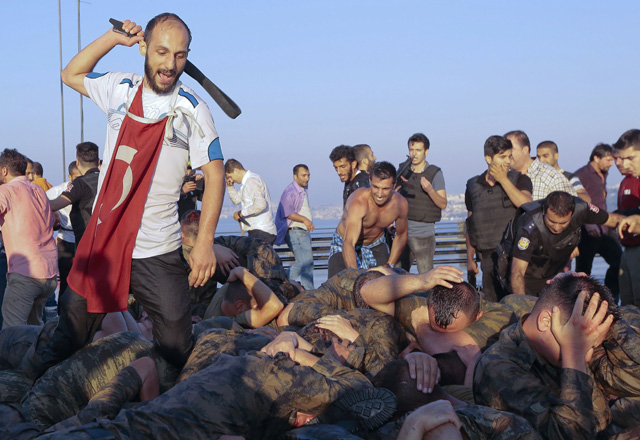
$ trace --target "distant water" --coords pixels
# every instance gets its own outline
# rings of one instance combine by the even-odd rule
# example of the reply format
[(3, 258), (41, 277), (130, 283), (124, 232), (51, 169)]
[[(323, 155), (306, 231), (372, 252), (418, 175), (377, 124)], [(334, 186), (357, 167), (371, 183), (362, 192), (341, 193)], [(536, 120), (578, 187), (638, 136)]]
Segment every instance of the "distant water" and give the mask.
[[(225, 219), (220, 219), (216, 231), (216, 235), (240, 235), (241, 231), (238, 222), (230, 218)], [(592, 271), (592, 276), (603, 283), (606, 271), (608, 267), (607, 263), (599, 255), (594, 260)], [(318, 233), (324, 235), (332, 234), (338, 224), (338, 220), (315, 220), (314, 224)], [(327, 270), (314, 270), (314, 283), (316, 287), (327, 280)], [(448, 222), (443, 222), (436, 224), (436, 228), (451, 224)], [(457, 266), (466, 273), (466, 267), (457, 264)], [(417, 273), (417, 269), (414, 265), (411, 270), (412, 273)], [(478, 283), (481, 283), (481, 274), (477, 276)], [(571, 268), (575, 270), (575, 260)]]

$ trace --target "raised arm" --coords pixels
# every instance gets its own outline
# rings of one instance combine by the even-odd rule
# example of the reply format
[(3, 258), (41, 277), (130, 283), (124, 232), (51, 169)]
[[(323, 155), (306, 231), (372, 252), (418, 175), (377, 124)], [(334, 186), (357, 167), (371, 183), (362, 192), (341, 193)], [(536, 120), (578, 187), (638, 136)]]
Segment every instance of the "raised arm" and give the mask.
[(501, 186), (515, 207), (520, 207), (521, 205), (532, 201), (532, 196), (529, 191), (519, 190), (508, 177), (508, 165), (503, 165), (493, 162), (489, 168), (489, 173)]
[(283, 309), (284, 305), (273, 292), (270, 288), (245, 268), (241, 267), (237, 267), (231, 271), (228, 281), (241, 280), (255, 301), (256, 307), (244, 312), (248, 323), (251, 327), (256, 328), (267, 324), (274, 319)]
[(61, 72), (62, 81), (68, 86), (82, 94), (88, 97), (88, 94), (84, 86), (84, 79), (86, 75), (92, 72), (99, 60), (103, 57), (116, 46), (119, 45), (130, 47), (143, 40), (144, 34), (141, 26), (126, 19), (123, 23), (123, 29), (131, 34), (127, 36), (116, 32), (111, 29), (90, 44), (78, 53)]
[(463, 271), (451, 266), (438, 266), (427, 273), (419, 274), (397, 275), (390, 275), (374, 279), (364, 284), (361, 289), (361, 295), (364, 301), (373, 308), (394, 317), (395, 313), (395, 301), (403, 297), (416, 292), (429, 290), (438, 285), (442, 285), (449, 288), (453, 286), (448, 282), (462, 282)]

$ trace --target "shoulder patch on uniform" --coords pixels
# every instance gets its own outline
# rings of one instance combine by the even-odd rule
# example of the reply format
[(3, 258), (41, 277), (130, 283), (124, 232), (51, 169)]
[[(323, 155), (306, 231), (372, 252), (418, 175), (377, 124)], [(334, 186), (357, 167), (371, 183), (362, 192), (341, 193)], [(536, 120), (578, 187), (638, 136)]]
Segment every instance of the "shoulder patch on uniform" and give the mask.
[(599, 212), (599, 208), (596, 206), (590, 203), (588, 205), (590, 210), (595, 213), (597, 213)]
[(525, 230), (530, 233), (536, 228), (535, 222), (532, 218), (524, 227)]
[(185, 91), (183, 90), (185, 89), (180, 88), (178, 95), (179, 95), (188, 99), (195, 109), (196, 106), (197, 108), (198, 103), (195, 97), (191, 94)]
[(65, 192), (69, 192), (71, 191), (73, 187), (73, 183), (71, 182), (69, 182), (66, 190), (65, 191)]
[(519, 240), (517, 245), (519, 250), (525, 250), (529, 247), (530, 241), (529, 239), (525, 237), (521, 237)]

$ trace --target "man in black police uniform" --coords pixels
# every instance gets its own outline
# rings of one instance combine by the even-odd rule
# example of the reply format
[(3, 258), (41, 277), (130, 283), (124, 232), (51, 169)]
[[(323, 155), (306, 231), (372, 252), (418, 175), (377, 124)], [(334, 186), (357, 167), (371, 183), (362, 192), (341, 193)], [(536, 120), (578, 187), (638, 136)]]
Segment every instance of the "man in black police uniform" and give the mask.
[[(565, 192), (555, 190), (542, 200), (528, 203), (521, 206), (513, 219), (508, 225), (498, 251), (499, 255), (497, 272), (506, 284), (510, 284), (511, 293), (537, 296), (547, 280), (563, 270), (580, 239), (580, 227), (584, 224), (600, 224), (614, 228), (623, 217), (618, 214), (608, 213)], [(510, 270), (506, 266), (505, 260), (508, 255), (510, 262)]]
[(83, 235), (92, 213), (94, 201), (97, 191), (99, 175), (99, 148), (94, 142), (84, 142), (77, 145), (76, 163), (81, 176), (76, 179), (69, 185), (68, 189), (57, 198), (51, 201), (51, 207), (53, 211), (57, 211), (71, 204), (72, 206), (71, 211), (69, 215), (75, 237), (75, 243), (78, 244)]
[(476, 253), (481, 262), (482, 274), (482, 288), (485, 298), (490, 301), (496, 301), (504, 295), (493, 273), (496, 246), (500, 243), (504, 229), (522, 204), (531, 202), (532, 184), (529, 177), (516, 171), (509, 171), (512, 155), (512, 142), (502, 136), (490, 136), (484, 143), (484, 158), (489, 168), (483, 173), (468, 180), (466, 185), (465, 202), (468, 212), (466, 221), (467, 235), (467, 269), (470, 276), (479, 272), (474, 256)]

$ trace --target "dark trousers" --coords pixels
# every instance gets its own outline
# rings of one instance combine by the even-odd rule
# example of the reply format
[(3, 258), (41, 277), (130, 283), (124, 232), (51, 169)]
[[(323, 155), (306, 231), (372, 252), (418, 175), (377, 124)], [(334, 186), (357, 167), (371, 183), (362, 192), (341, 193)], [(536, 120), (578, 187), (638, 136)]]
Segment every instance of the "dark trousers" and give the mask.
[(271, 234), (262, 230), (256, 229), (252, 229), (254, 230), (249, 230), (247, 233), (249, 237), (262, 239), (263, 240), (268, 243), (268, 244), (273, 245), (277, 237), (273, 234)]
[[(338, 252), (330, 257), (328, 264), (328, 278), (330, 278), (346, 268), (342, 252)], [(386, 263), (388, 259), (389, 255), (389, 250), (386, 243), (382, 243), (370, 249), (374, 256), (378, 265), (382, 265)]]
[(619, 279), (618, 279), (622, 250), (614, 230), (610, 230), (607, 234), (603, 234), (599, 237), (593, 237), (587, 234), (583, 226), (579, 248), (580, 255), (576, 259), (576, 272), (584, 272), (590, 275), (592, 268), (593, 260), (596, 254), (600, 254), (609, 266), (606, 272), (604, 282), (606, 286), (610, 289), (617, 302), (619, 295)]
[[(59, 293), (62, 293), (66, 291), (67, 287), (67, 277), (71, 269), (74, 255), (75, 255), (76, 246), (75, 242), (68, 242), (58, 238), (57, 240), (58, 260), (60, 283)], [(59, 307), (57, 312), (60, 313)]]
[[(162, 255), (143, 259), (132, 259), (130, 291), (146, 312), (153, 324), (154, 342), (160, 353), (166, 360), (178, 367), (185, 363), (193, 347), (189, 289), (186, 269), (181, 261), (179, 250)], [(100, 327), (105, 313), (88, 313), (86, 300), (68, 287), (66, 292), (60, 297), (60, 320), (51, 340), (42, 354), (40, 371), (34, 373), (38, 377), (47, 369), (65, 359), (89, 342)]]
[(494, 274), (494, 265), (496, 264), (497, 256), (495, 250), (480, 251), (476, 251), (480, 258), (480, 266), (482, 273), (482, 291), (486, 300), (496, 302), (507, 294), (503, 290), (499, 281)]

